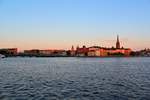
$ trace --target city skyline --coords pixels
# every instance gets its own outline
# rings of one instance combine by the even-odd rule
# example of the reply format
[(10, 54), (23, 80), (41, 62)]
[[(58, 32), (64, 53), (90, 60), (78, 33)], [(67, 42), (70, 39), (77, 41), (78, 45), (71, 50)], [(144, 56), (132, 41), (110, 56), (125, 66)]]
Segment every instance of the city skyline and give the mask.
[[(115, 46), (109, 47), (103, 47), (94, 45), (89, 47), (88, 47), (85, 45), (84, 44), (81, 48), (79, 45), (75, 48), (74, 48), (73, 44), (71, 48), (66, 50), (60, 49), (44, 49), (46, 50), (36, 49), (25, 50), (22, 52), (18, 52), (18, 48), (4, 48), (0, 49), (0, 54), (2, 54), (8, 56), (25, 56), (32, 57), (30, 56), (43, 57), (112, 57), (116, 56), (123, 57), (128, 57), (135, 56), (137, 53), (140, 54), (137, 52), (131, 50), (133, 49), (129, 48), (128, 48), (121, 46), (120, 41), (119, 35), (117, 35), (116, 42), (116, 46), (114, 47)], [(144, 51), (149, 52), (149, 49), (145, 49)], [(143, 55), (149, 56), (149, 54), (145, 54)]]
[(108, 0), (110, 1), (102, 0), (20, 0), (0, 0), (0, 14), (1, 12), (0, 21), (1, 21), (0, 26), (0, 48), (9, 48), (16, 47), (20, 50), (36, 48), (41, 49), (55, 48), (58, 49), (69, 49), (73, 44), (74, 46), (81, 45), (79, 46), (85, 45), (89, 46), (94, 45), (105, 47), (110, 47), (115, 46), (116, 40), (117, 33), (120, 37), (121, 43), (124, 47), (128, 47), (134, 50), (138, 50), (146, 48), (150, 48), (150, 39), (149, 41), (150, 33), (149, 35), (150, 29), (150, 19), (149, 21), (150, 16), (149, 12), (150, 8), (149, 3), (150, 5), (150, 0), (121, 0), (123, 1), (117, 0)]
[[(127, 48), (125, 46), (121, 44), (119, 35), (117, 35), (115, 44), (111, 46), (108, 46), (104, 45), (106, 46), (98, 45), (88, 45), (84, 44), (80, 45), (73, 45), (72, 44), (71, 49), (69, 48), (65, 49), (61, 48), (46, 48), (42, 49), (40, 48), (36, 48), (24, 49), (20, 50), (20, 48), (16, 47), (10, 48), (8, 47), (4, 48), (0, 48), (1, 49), (17, 49), (18, 52), (18, 49), (20, 53), (21, 52), (25, 50), (70, 50), (74, 49), (74, 47), (77, 48), (85, 46), (91, 47), (95, 47), (108, 48), (117, 48), (115, 49)], [(130, 49), (131, 49), (131, 48), (130, 47)], [(148, 49), (148, 48), (147, 47), (147, 49)]]

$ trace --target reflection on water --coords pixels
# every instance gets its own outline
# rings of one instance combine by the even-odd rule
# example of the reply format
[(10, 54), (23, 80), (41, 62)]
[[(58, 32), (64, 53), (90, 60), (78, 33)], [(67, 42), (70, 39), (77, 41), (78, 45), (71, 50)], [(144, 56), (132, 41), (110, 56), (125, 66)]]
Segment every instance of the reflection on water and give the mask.
[(4, 59), (0, 59), (0, 100), (149, 100), (150, 98), (150, 58), (6, 58)]

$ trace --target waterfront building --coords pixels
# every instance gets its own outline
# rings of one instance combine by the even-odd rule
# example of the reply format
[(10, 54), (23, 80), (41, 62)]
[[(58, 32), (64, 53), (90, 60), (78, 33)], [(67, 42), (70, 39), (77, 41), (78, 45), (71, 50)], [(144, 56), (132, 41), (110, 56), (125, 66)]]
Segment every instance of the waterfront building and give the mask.
[(52, 56), (67, 56), (67, 51), (65, 50), (54, 50), (54, 53), (53, 51)]
[(67, 56), (67, 52), (64, 50), (51, 50), (49, 49), (45, 50), (33, 49), (31, 50), (24, 50), (24, 54), (26, 55), (35, 56)]
[[(150, 57), (150, 49), (148, 48), (149, 49), (144, 48), (146, 49), (135, 52), (138, 53), (138, 56)], [(137, 55), (136, 54), (136, 56), (137, 56)]]
[(46, 55), (52, 55), (54, 51), (55, 50), (51, 50), (47, 49), (48, 50), (39, 50), (39, 54)]
[(18, 54), (18, 49), (16, 48), (2, 48), (4, 49), (0, 49), (0, 54), (13, 56)]
[(35, 49), (31, 49), (33, 50), (24, 50), (24, 54), (34, 55), (38, 55), (40, 51), (41, 50)]
[(76, 52), (76, 56), (81, 56), (81, 57), (85, 56), (89, 56), (88, 55), (89, 48), (86, 48), (85, 44), (81, 49), (78, 45)]
[(89, 47), (88, 51), (89, 49), (88, 54), (88, 56), (92, 56), (90, 57), (95, 56), (100, 56), (100, 47), (96, 46), (91, 46), (93, 47)]
[(123, 48), (119, 49), (115, 48), (116, 49), (108, 49), (110, 48), (106, 49), (107, 55), (108, 56), (113, 56), (117, 55), (120, 56), (118, 55), (122, 56), (120, 55), (125, 56), (130, 56), (131, 50), (130, 48)]

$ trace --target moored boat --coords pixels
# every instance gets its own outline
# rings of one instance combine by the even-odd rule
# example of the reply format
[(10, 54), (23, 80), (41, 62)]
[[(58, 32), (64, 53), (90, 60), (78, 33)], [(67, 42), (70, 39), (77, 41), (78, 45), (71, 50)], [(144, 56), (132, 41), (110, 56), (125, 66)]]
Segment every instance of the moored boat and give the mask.
[(5, 55), (0, 54), (0, 58), (5, 58)]

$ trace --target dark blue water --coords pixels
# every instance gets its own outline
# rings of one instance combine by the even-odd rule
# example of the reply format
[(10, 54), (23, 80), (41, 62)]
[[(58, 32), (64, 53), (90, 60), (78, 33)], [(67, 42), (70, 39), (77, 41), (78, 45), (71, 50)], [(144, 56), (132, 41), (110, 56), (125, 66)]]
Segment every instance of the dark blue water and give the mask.
[(150, 100), (150, 58), (6, 58), (4, 59), (0, 59), (0, 100)]

